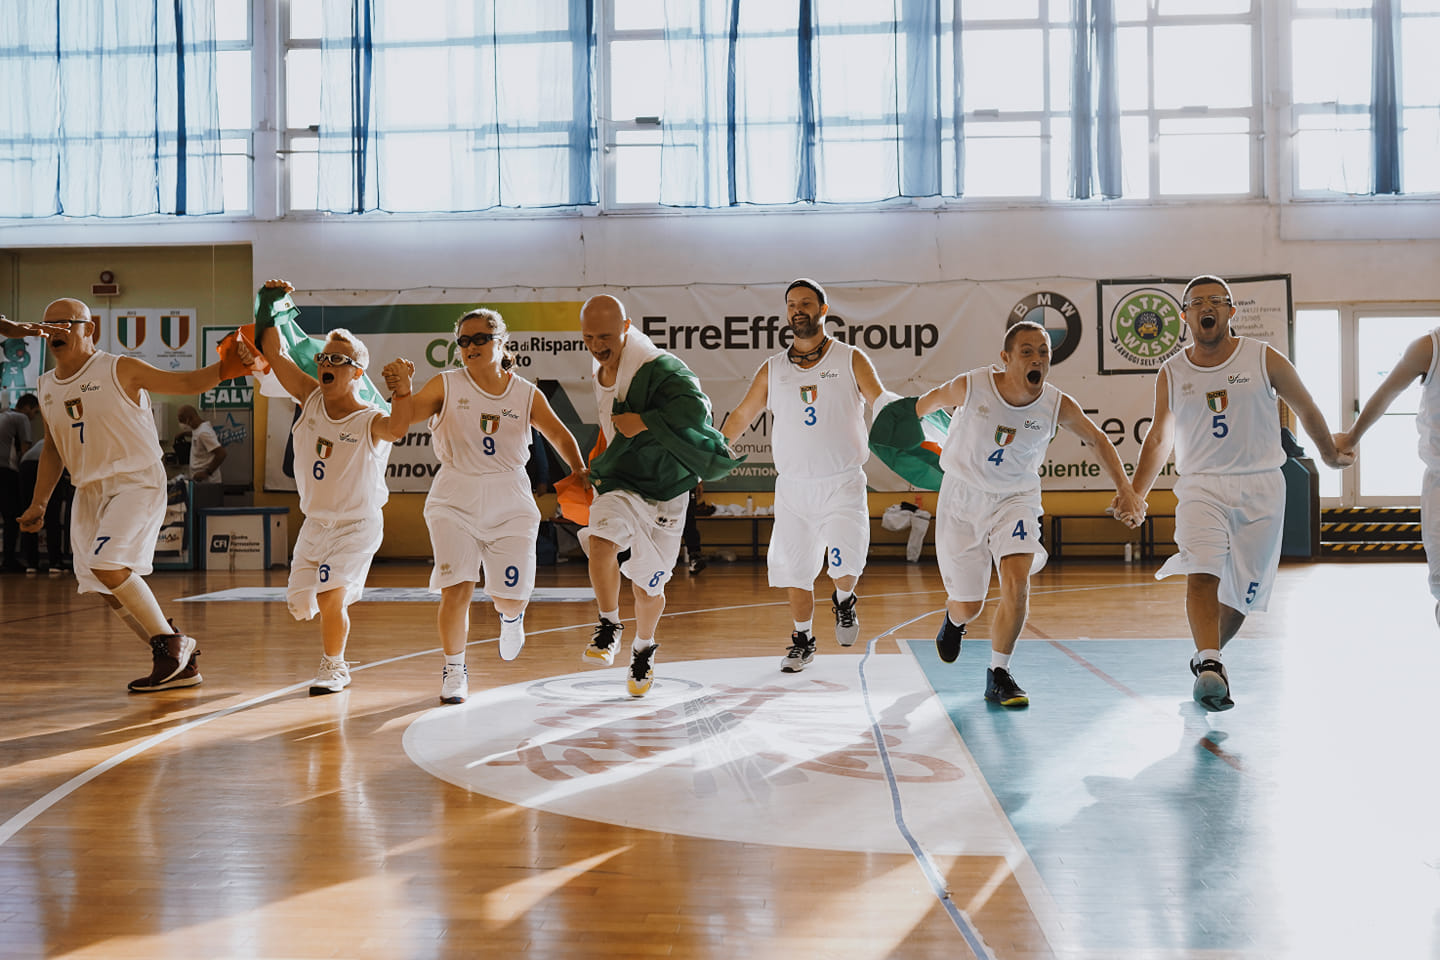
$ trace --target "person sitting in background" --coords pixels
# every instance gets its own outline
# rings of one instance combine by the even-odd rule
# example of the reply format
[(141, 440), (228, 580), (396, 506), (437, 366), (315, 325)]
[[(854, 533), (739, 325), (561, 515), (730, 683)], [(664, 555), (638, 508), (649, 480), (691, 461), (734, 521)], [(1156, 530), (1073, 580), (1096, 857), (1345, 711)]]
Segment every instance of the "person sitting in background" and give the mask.
[(220, 441), (212, 425), (201, 418), (196, 408), (187, 404), (179, 409), (177, 419), (186, 429), (177, 436), (177, 440), (184, 436), (189, 438), (189, 462), (188, 475), (195, 481), (219, 480), (220, 469), (227, 456), (227, 451)]

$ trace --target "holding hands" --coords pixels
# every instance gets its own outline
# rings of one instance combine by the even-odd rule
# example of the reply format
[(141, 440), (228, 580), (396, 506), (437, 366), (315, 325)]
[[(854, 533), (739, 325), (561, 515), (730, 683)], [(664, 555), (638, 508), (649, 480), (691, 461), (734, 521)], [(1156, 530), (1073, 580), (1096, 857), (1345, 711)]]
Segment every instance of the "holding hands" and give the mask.
[(384, 366), (382, 373), (388, 390), (397, 399), (409, 395), (412, 391), (412, 379), (415, 369), (414, 363), (403, 358), (397, 358)]

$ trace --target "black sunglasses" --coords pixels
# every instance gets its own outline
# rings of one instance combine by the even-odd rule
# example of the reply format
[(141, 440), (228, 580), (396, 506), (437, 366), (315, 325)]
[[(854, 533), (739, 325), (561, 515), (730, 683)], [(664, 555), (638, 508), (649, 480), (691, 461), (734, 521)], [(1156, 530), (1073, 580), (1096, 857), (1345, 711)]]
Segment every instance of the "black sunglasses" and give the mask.
[(456, 338), (456, 345), (463, 349), (467, 348), (472, 345), (482, 345), (490, 342), (496, 338), (496, 333), (478, 333), (470, 335), (458, 335)]

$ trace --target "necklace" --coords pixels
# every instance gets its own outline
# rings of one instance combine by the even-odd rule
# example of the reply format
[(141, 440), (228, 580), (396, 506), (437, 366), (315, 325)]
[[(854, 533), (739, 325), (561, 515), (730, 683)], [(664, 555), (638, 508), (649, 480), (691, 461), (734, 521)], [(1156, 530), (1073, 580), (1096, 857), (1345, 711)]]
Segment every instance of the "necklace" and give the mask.
[(793, 364), (798, 366), (803, 364), (812, 363), (820, 358), (824, 352), (830, 339), (828, 335), (823, 337), (819, 345), (813, 350), (801, 353), (796, 351), (793, 346), (787, 349), (787, 359)]

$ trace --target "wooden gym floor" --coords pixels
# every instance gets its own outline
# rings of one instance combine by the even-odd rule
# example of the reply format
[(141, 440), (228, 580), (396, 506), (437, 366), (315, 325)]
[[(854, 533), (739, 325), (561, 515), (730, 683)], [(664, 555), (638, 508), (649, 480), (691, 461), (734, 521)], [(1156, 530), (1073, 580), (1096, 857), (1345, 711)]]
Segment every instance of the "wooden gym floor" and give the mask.
[[(1209, 716), (1192, 705), (1182, 583), (1153, 581), (1153, 566), (1065, 561), (1040, 573), (1012, 671), (1033, 699), (1028, 710), (1006, 710), (982, 701), (990, 609), (973, 625), (959, 664), (940, 664), (932, 647), (944, 593), (932, 564), (874, 563), (860, 583), (861, 644), (843, 651), (830, 633), (828, 602), (817, 611), (820, 656), (803, 674), (778, 672), (791, 625), (761, 566), (722, 562), (672, 583), (654, 691), (641, 701), (625, 696), (622, 669), (583, 665), (593, 603), (536, 600), (526, 616), (530, 642), (516, 662), (498, 660), (492, 608), (473, 608), (469, 703), (441, 708), (434, 604), (395, 597), (352, 607), (354, 685), (339, 696), (307, 696), (319, 652), (318, 624), (292, 622), (282, 602), (179, 599), (241, 588), (283, 588), (286, 573), (158, 573), (149, 579), (168, 614), (201, 642), (202, 687), (147, 695), (127, 695), (125, 682), (148, 671), (148, 653), (94, 597), (77, 597), (69, 578), (0, 577), (1, 642), (10, 671), (0, 701), (0, 958), (620, 957), (749, 958), (1305, 958), (1440, 957), (1440, 825), (1435, 753), (1440, 645), (1422, 563), (1284, 565), (1269, 612), (1254, 616), (1226, 653), (1237, 708)], [(385, 563), (372, 570), (372, 587), (423, 587), (428, 567)], [(541, 569), (538, 586), (580, 597), (588, 587), (581, 564)]]

